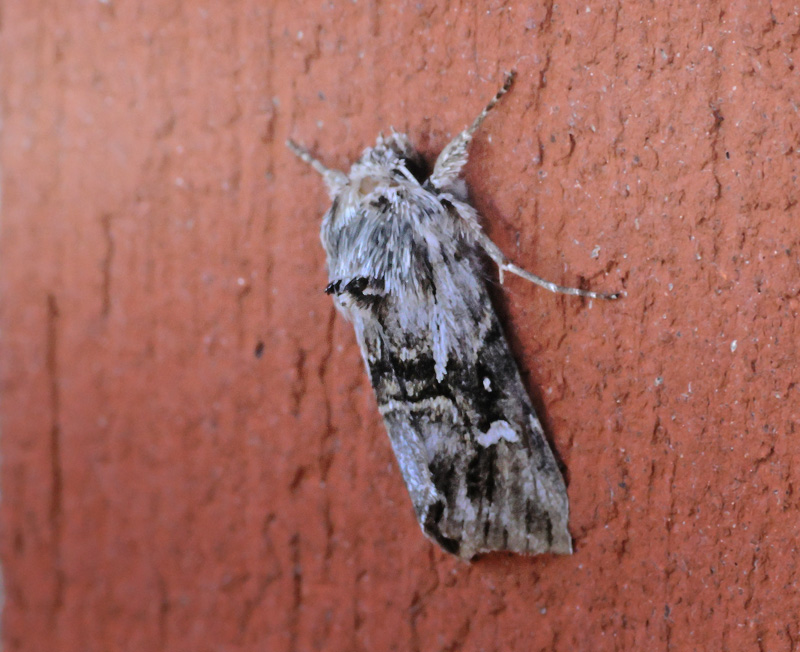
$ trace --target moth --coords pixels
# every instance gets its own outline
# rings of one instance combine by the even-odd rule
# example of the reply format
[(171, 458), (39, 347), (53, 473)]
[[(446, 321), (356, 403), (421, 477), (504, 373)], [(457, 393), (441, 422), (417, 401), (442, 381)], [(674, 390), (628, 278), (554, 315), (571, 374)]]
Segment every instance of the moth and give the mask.
[(509, 73), (499, 91), (467, 129), (458, 134), (440, 153), (429, 176), (423, 159), (403, 133), (380, 136), (345, 173), (327, 167), (291, 139), (286, 146), (321, 175), (333, 200), (321, 225), (321, 238), (327, 257), (329, 283), (326, 290), (344, 316), (352, 322), (378, 404), (418, 520), (425, 534), (447, 551), (466, 560), (486, 551), (571, 554), (572, 548), (568, 528), (568, 499), (563, 479), (525, 388), (487, 291), (484, 257), (498, 265), (501, 282), (507, 271), (554, 292), (601, 299), (616, 299), (618, 294), (604, 294), (556, 285), (515, 266), (482, 231), (478, 213), (468, 202), (466, 185), (459, 176), (468, 158), (468, 146), (482, 122), (511, 85), (515, 74)]

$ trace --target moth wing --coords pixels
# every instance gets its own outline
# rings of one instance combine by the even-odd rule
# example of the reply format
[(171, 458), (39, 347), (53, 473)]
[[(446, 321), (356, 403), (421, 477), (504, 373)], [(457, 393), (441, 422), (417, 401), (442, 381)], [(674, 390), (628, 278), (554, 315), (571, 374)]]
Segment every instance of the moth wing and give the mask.
[(449, 358), (444, 378), (436, 379), (434, 351), (418, 342), (413, 348), (414, 356), (398, 354), (398, 347), (382, 341), (385, 333), (367, 332), (362, 345), (385, 424), (423, 532), (449, 552), (466, 559), (483, 552), (506, 551), (534, 554), (549, 552), (570, 554), (571, 540), (567, 529), (568, 503), (564, 482), (524, 387), (493, 309), (486, 298), (485, 324), (475, 325), (475, 332), (483, 332), (475, 357)]

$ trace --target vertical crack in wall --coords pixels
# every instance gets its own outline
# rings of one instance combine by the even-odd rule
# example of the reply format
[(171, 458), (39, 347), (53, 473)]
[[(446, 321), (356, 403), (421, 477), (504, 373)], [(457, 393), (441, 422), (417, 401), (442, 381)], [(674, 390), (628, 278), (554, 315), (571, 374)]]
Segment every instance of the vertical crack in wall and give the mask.
[(111, 214), (104, 214), (101, 218), (105, 248), (104, 256), (102, 260), (102, 290), (101, 294), (102, 298), (101, 312), (102, 318), (107, 318), (110, 311), (111, 283), (111, 271), (114, 259), (115, 250), (113, 237), (111, 230)]
[(49, 519), (52, 535), (52, 552), (55, 583), (53, 597), (53, 619), (54, 623), (63, 604), (64, 582), (63, 570), (61, 566), (61, 557), (63, 502), (62, 492), (63, 488), (63, 479), (61, 449), (60, 400), (58, 363), (58, 338), (59, 312), (55, 296), (48, 293), (47, 298), (46, 368), (48, 377), (51, 420), (49, 436), (49, 448), (51, 469), (51, 488), (49, 512)]
[[(327, 487), (329, 479), (329, 475), (338, 447), (336, 443), (336, 429), (333, 422), (332, 396), (329, 389), (330, 383), (326, 382), (332, 357), (334, 353), (334, 330), (336, 321), (337, 311), (332, 305), (328, 312), (326, 346), (317, 369), (317, 374), (324, 394), (323, 409), (325, 426), (320, 443), (320, 480)], [(327, 575), (333, 554), (334, 536), (335, 527), (331, 515), (331, 505), (330, 492), (326, 490), (323, 494), (322, 514), (326, 534), (324, 560), (324, 570)]]
[(298, 651), (298, 642), (303, 593), (303, 588), (302, 561), (300, 547), (300, 539), (299, 534), (295, 533), (291, 538), (290, 543), (292, 571), (292, 587), (291, 606), (289, 614), (289, 650), (292, 652)]

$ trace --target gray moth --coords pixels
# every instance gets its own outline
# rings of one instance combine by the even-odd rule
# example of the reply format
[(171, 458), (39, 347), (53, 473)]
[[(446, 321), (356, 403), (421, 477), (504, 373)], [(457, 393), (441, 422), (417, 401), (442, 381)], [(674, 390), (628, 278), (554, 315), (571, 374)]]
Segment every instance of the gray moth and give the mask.
[(568, 500), (564, 481), (528, 396), (487, 291), (484, 257), (498, 265), (501, 281), (506, 270), (555, 292), (609, 300), (618, 296), (559, 286), (533, 275), (510, 262), (481, 229), (478, 212), (468, 203), (466, 186), (460, 176), (474, 132), (512, 83), (513, 73), (508, 75), (502, 88), (468, 128), (455, 137), (439, 155), (429, 176), (423, 159), (403, 133), (379, 138), (346, 173), (328, 168), (297, 144), (288, 140), (288, 147), (322, 176), (333, 202), (322, 220), (321, 239), (328, 258), (329, 282), (326, 290), (340, 311), (352, 322), (381, 413), (418, 519), (424, 533), (449, 553), (467, 560), (487, 551), (571, 554), (572, 548), (568, 527)]

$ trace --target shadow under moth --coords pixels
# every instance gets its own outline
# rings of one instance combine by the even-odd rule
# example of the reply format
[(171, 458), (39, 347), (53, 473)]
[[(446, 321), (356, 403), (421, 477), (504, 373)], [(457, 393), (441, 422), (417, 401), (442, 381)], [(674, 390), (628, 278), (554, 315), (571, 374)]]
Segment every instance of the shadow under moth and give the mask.
[(292, 140), (286, 145), (323, 177), (333, 202), (322, 221), (321, 238), (327, 257), (330, 294), (339, 310), (352, 322), (388, 434), (423, 532), (448, 552), (467, 560), (480, 553), (497, 551), (570, 554), (572, 549), (568, 526), (568, 501), (564, 481), (525, 389), (488, 294), (483, 263), (484, 254), (498, 265), (501, 283), (505, 270), (555, 292), (602, 299), (619, 297), (555, 285), (512, 264), (481, 229), (478, 212), (468, 203), (466, 186), (460, 176), (474, 132), (514, 81), (509, 73), (502, 88), (468, 128), (455, 137), (440, 154), (429, 176), (422, 158), (404, 134), (381, 136), (346, 173), (328, 168)]

